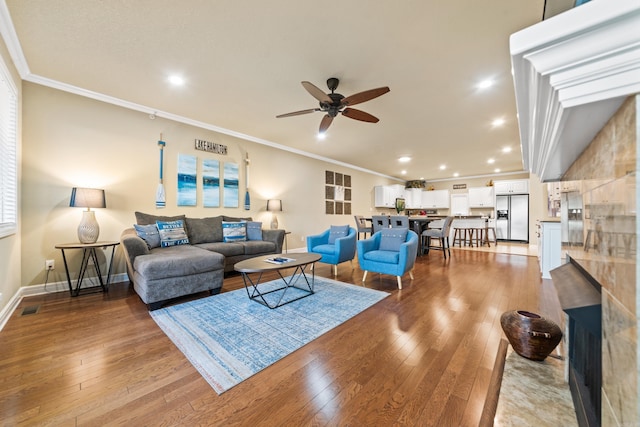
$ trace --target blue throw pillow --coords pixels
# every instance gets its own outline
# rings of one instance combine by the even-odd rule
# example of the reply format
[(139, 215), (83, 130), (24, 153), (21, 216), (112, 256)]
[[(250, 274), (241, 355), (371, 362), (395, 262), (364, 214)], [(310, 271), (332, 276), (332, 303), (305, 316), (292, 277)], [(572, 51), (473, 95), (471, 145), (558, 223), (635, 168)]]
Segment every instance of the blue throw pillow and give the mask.
[(340, 238), (345, 237), (349, 234), (349, 226), (347, 225), (337, 226), (331, 225), (330, 230), (328, 241), (329, 244), (334, 244), (336, 239)]
[(223, 237), (223, 241), (227, 242), (246, 241), (246, 222), (227, 222), (223, 221), (222, 224)]
[(189, 240), (185, 231), (183, 220), (176, 220), (174, 221), (157, 221), (156, 224), (159, 232), (160, 240), (160, 247), (167, 247), (179, 245), (189, 244)]
[(262, 223), (255, 221), (248, 221), (246, 223), (247, 235), (247, 239), (251, 241), (262, 241)]
[(161, 244), (160, 237), (157, 225), (153, 224), (147, 225), (143, 225), (133, 224), (137, 235), (145, 241), (149, 249), (160, 247)]
[(406, 242), (408, 230), (407, 228), (392, 228), (390, 229), (383, 229), (380, 231), (381, 235), (379, 250), (390, 251), (399, 251), (402, 244)]

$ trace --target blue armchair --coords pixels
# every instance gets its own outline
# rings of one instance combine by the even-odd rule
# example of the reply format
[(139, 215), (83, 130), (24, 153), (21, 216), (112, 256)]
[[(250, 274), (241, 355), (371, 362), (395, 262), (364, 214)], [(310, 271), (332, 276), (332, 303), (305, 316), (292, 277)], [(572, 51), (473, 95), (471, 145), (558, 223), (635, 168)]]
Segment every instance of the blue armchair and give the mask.
[(357, 245), (358, 259), (361, 269), (364, 270), (363, 283), (366, 279), (367, 273), (369, 271), (385, 274), (395, 275), (397, 278), (398, 288), (402, 289), (401, 276), (408, 272), (413, 280), (413, 271), (418, 249), (418, 237), (415, 232), (404, 228), (393, 228), (391, 229), (384, 229), (376, 233), (368, 239), (358, 240)]
[(334, 275), (337, 275), (337, 265), (343, 262), (352, 261), (355, 256), (357, 231), (352, 227), (346, 226), (334, 226), (322, 233), (317, 235), (312, 235), (307, 237), (307, 252), (321, 254), (320, 262), (330, 264), (334, 266)]

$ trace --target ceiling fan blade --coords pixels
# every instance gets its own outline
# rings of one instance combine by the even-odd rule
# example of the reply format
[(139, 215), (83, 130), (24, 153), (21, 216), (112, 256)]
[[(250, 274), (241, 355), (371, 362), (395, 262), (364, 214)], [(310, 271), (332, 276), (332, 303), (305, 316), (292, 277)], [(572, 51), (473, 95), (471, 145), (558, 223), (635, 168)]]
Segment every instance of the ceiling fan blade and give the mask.
[(377, 123), (379, 120), (378, 118), (370, 114), (363, 111), (351, 108), (347, 108), (342, 111), (343, 115), (352, 119), (373, 123)]
[(382, 87), (357, 93), (342, 99), (341, 104), (344, 106), (350, 105), (354, 105), (360, 103), (373, 99), (386, 93), (390, 91), (389, 87)]
[(319, 131), (319, 133), (324, 133), (328, 129), (331, 124), (334, 118), (327, 114), (323, 117), (323, 118), (320, 124)]
[(320, 102), (329, 103), (333, 102), (331, 98), (323, 91), (311, 83), (307, 81), (301, 81), (303, 87), (315, 98)]
[(313, 108), (315, 109), (310, 109), (293, 112), (279, 115), (276, 116), (276, 118), (280, 118), (294, 116), (306, 114), (311, 113), (318, 111), (322, 111), (318, 108)]

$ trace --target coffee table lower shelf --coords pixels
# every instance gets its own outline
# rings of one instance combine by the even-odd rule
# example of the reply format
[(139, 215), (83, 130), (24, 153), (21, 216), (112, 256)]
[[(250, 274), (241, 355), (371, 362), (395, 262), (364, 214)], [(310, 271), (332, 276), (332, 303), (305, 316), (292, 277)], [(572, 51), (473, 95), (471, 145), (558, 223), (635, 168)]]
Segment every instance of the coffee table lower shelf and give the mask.
[[(272, 255), (261, 256), (242, 261), (234, 265), (234, 269), (242, 274), (244, 285), (249, 298), (271, 309), (279, 307), (306, 297), (314, 293), (313, 289), (315, 276), (313, 267), (311, 273), (311, 279), (306, 275), (307, 266), (311, 266), (321, 258), (319, 254), (300, 253), (298, 254), (287, 254), (287, 258), (292, 260), (279, 264), (274, 264), (266, 261), (276, 256)], [(263, 274), (276, 271), (283, 285), (275, 288), (265, 285), (270, 282), (261, 283)], [(287, 292), (294, 289), (303, 293), (293, 298), (286, 299)], [(283, 276), (282, 270), (294, 268), (294, 273), (287, 277)], [(275, 298), (267, 298), (265, 296), (280, 292)]]

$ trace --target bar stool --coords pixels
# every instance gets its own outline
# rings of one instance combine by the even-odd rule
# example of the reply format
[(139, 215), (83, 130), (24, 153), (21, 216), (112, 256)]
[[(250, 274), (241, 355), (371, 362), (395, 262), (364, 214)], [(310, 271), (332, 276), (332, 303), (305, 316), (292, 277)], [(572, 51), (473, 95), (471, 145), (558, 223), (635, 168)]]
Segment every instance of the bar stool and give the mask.
[(472, 238), (470, 246), (474, 246), (473, 245), (474, 240), (476, 247), (484, 246), (485, 242), (490, 248), (490, 245), (488, 239), (488, 235), (486, 231), (486, 219), (475, 219), (470, 221), (470, 226), (471, 234)]
[(489, 235), (489, 231), (491, 231), (493, 235), (493, 242), (497, 247), (498, 241), (497, 243), (496, 224), (496, 220), (491, 218), (489, 220), (488, 218), (486, 225), (487, 243), (491, 242), (491, 239)]
[(467, 238), (468, 236), (467, 232), (468, 228), (468, 221), (461, 219), (455, 219), (452, 224), (454, 231), (453, 242), (452, 244), (454, 247), (457, 241), (459, 247), (466, 245)]

